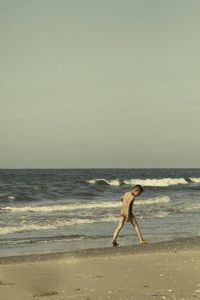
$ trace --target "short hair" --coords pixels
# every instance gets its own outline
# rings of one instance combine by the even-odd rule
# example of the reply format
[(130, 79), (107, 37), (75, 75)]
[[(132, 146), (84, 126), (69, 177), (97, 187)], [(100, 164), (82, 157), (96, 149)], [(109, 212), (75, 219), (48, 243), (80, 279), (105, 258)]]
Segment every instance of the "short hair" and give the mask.
[(133, 189), (139, 189), (139, 190), (141, 194), (144, 190), (142, 186), (138, 184), (134, 186)]

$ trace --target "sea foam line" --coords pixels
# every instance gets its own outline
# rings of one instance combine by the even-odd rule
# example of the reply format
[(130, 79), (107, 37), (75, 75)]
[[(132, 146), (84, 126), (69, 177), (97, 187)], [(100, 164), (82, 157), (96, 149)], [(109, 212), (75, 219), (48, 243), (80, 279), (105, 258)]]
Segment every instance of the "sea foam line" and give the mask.
[[(14, 233), (18, 233), (26, 231), (33, 231), (50, 230), (57, 229), (61, 227), (68, 226), (78, 225), (83, 224), (81, 225), (87, 224), (98, 223), (102, 223), (117, 222), (119, 218), (119, 216), (108, 214), (106, 216), (94, 219), (89, 218), (85, 219), (73, 218), (69, 220), (57, 220), (49, 224), (48, 223), (44, 224), (38, 223), (37, 225), (36, 223), (28, 224), (22, 223), (21, 225), (20, 223), (15, 225), (11, 226), (0, 227), (0, 235), (5, 235)], [(151, 217), (158, 218), (163, 218), (165, 217), (169, 214), (166, 212), (160, 211), (162, 212), (157, 212), (148, 216), (139, 216), (140, 220), (142, 218), (153, 218)]]
[(124, 180), (124, 183), (127, 184), (132, 185), (139, 184), (145, 186), (156, 186), (160, 187), (176, 185), (181, 184), (188, 184), (188, 182), (183, 178), (164, 178), (162, 179), (136, 179)]
[[(117, 201), (103, 201), (99, 202), (81, 203), (73, 204), (59, 205), (39, 206), (33, 206), (15, 207), (11, 207), (13, 206), (1, 208), (1, 211), (16, 213), (30, 212), (34, 212), (39, 213), (44, 212), (49, 213), (57, 211), (69, 211), (86, 209), (107, 208), (116, 208), (121, 206), (121, 201), (119, 200), (115, 200)], [(166, 196), (162, 196), (164, 197), (158, 197), (150, 199), (144, 200), (135, 200), (134, 204), (137, 205), (144, 205), (159, 204), (166, 203), (170, 201), (170, 198)]]
[[(88, 183), (93, 184), (102, 184), (114, 186), (118, 186), (124, 184), (130, 185), (134, 185), (139, 184), (145, 186), (153, 186), (162, 187), (175, 185), (182, 184), (188, 184), (188, 183), (185, 178), (172, 178), (152, 179), (129, 179), (123, 180), (115, 179), (109, 180), (102, 178), (96, 178), (98, 179), (93, 179), (87, 180)], [(197, 177), (196, 180), (198, 179)]]
[(30, 231), (35, 230), (50, 230), (59, 228), (59, 227), (76, 225), (81, 224), (88, 224), (102, 222), (113, 222), (117, 220), (118, 218), (114, 216), (108, 215), (108, 216), (97, 219), (82, 219), (74, 218), (70, 220), (58, 220), (50, 224), (24, 224), (24, 223), (20, 225), (21, 224), (14, 226), (10, 226), (0, 227), (0, 235), (4, 235), (13, 233), (18, 232)]

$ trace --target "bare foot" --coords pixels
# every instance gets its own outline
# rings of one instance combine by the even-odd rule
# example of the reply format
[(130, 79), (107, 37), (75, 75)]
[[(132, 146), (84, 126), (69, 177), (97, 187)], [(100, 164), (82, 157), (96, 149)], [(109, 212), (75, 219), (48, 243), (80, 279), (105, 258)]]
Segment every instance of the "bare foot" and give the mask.
[(120, 245), (116, 242), (116, 241), (112, 241), (113, 247)]
[(146, 240), (142, 240), (141, 239), (140, 244), (145, 244), (149, 242)]

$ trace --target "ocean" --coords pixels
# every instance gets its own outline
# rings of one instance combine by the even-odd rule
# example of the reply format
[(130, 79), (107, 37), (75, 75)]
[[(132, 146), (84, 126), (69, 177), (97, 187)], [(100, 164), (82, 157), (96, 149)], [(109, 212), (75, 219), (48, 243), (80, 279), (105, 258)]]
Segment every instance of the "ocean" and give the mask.
[[(0, 256), (11, 256), (28, 254), (70, 251), (93, 248), (100, 248), (111, 247), (112, 235), (117, 223), (121, 203), (119, 198), (135, 184), (141, 184), (144, 188), (144, 193), (134, 201), (133, 211), (141, 228), (143, 236), (151, 243), (176, 239), (176, 238), (200, 236), (200, 169), (0, 169)], [(121, 246), (138, 244), (137, 237), (130, 223), (126, 223), (120, 234), (118, 241)]]

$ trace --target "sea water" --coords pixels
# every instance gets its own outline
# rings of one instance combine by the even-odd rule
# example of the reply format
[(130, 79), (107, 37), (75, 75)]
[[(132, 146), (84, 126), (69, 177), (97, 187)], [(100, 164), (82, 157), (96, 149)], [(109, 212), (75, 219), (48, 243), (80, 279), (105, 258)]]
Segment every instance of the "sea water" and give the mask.
[[(25, 254), (69, 251), (92, 248), (110, 247), (113, 232), (117, 223), (121, 204), (120, 197), (135, 184), (141, 184), (144, 188), (144, 193), (139, 197), (135, 199), (133, 210), (140, 226), (143, 236), (152, 243), (184, 237), (200, 236), (200, 169), (18, 169), (0, 169), (0, 256), (21, 255)], [(137, 237), (130, 223), (125, 223), (118, 240), (121, 245), (133, 245), (137, 243)]]

